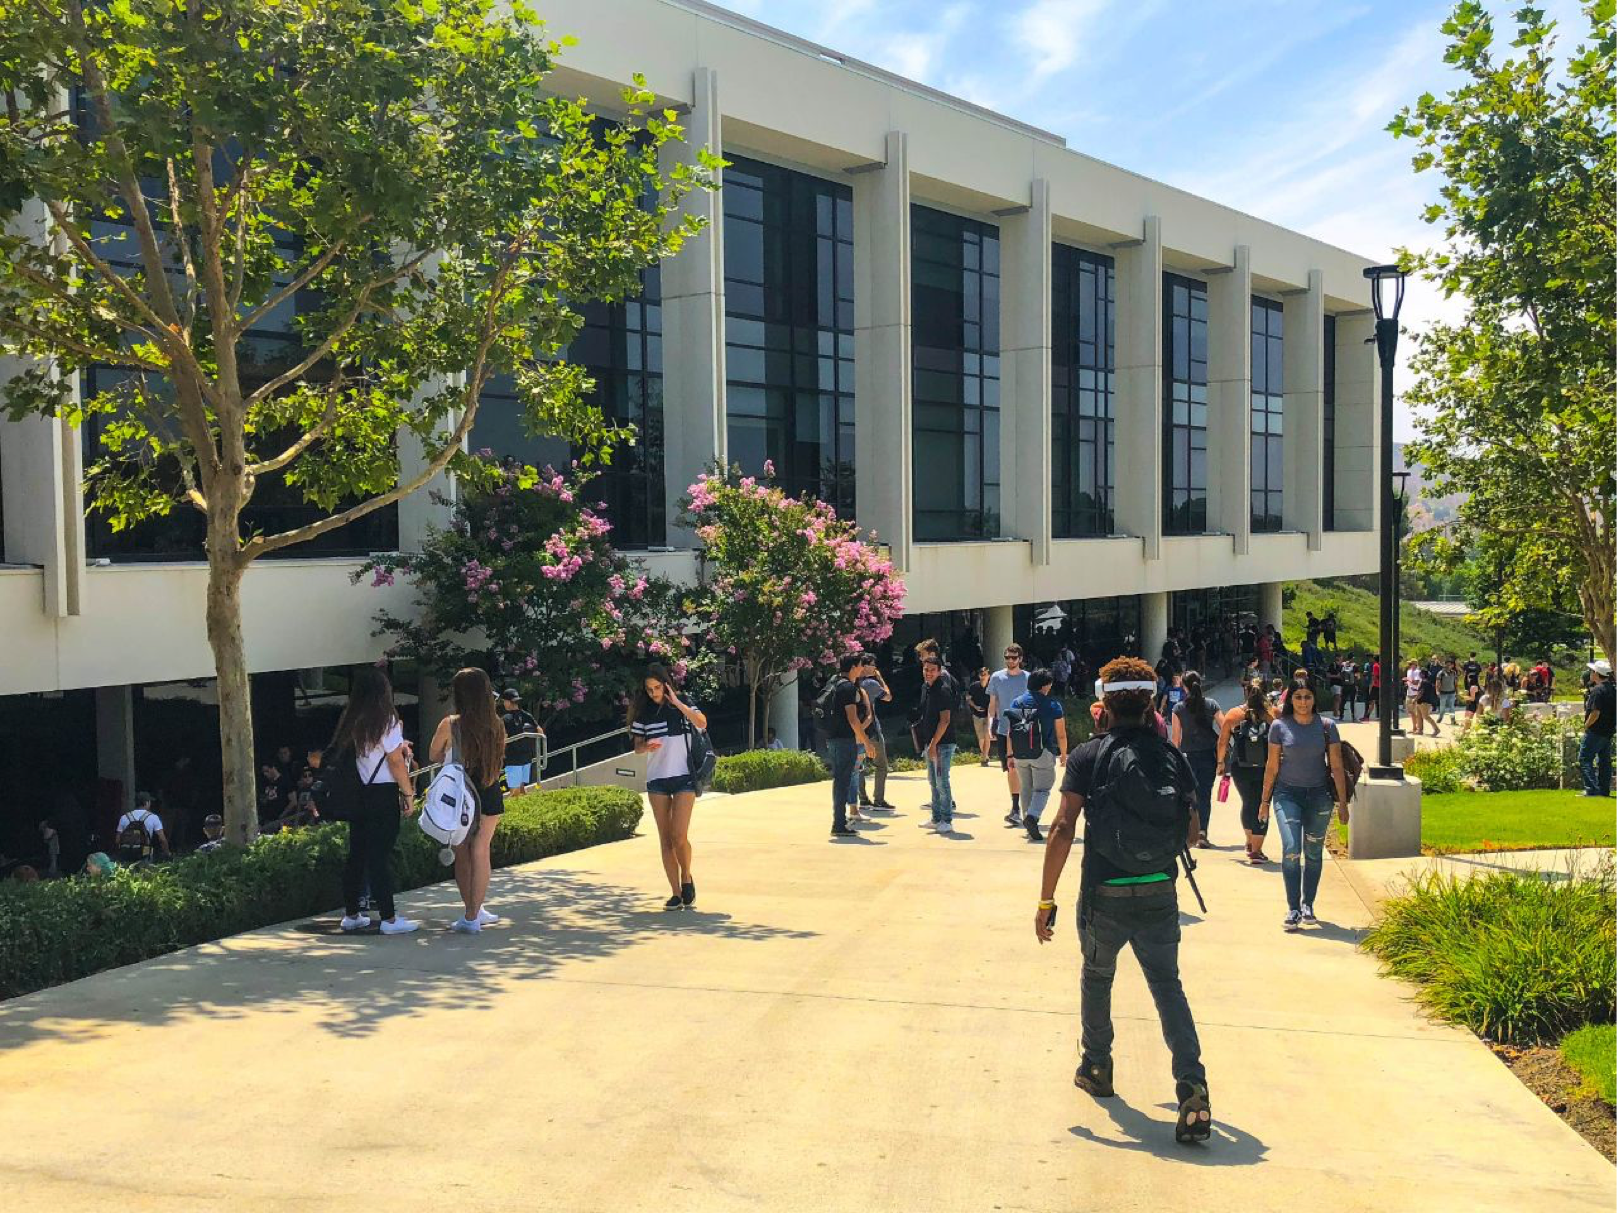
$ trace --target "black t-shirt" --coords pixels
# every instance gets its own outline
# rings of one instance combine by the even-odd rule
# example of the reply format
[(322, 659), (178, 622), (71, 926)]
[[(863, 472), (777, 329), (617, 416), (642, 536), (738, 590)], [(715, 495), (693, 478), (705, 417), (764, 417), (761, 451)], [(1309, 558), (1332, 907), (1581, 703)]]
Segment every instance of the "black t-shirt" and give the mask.
[(1617, 687), (1610, 681), (1604, 681), (1597, 685), (1590, 687), (1585, 696), (1585, 715), (1591, 712), (1599, 713), (1595, 722), (1586, 729), (1593, 736), (1613, 737), (1614, 733), (1614, 724), (1617, 724)]
[(1462, 665), (1465, 685), (1471, 687), (1479, 684), (1481, 669), (1480, 663), (1469, 660)]
[(967, 688), (966, 695), (972, 714), (977, 717), (986, 717), (988, 710), (990, 695), (987, 687), (979, 682), (975, 682)]
[[(520, 734), (534, 732), (538, 729), (536, 719), (524, 710), (519, 708), (503, 712), (501, 717), (507, 738), (514, 738)], [(537, 758), (537, 739), (532, 737), (519, 741), (507, 741), (505, 760), (507, 765), (520, 765), (534, 762)]]
[(832, 739), (853, 740), (855, 735), (852, 727), (847, 718), (846, 709), (850, 706), (861, 704), (861, 697), (857, 686), (850, 680), (839, 675), (837, 684), (832, 699), (832, 708), (827, 724), (827, 736)]
[(950, 729), (943, 740), (947, 741), (952, 735), (954, 721), (952, 715), (955, 709), (957, 693), (952, 680), (941, 674), (933, 683), (922, 686), (921, 713), (918, 729), (922, 743), (928, 745), (936, 733), (943, 712), (951, 713)]
[[(1108, 735), (1092, 738), (1070, 752), (1061, 789), (1063, 793), (1073, 793), (1087, 798), (1090, 794), (1102, 748), (1116, 738), (1138, 739), (1141, 744), (1152, 745), (1163, 744), (1152, 726), (1135, 726), (1118, 728)], [(1090, 843), (1087, 816), (1085, 822), (1084, 880), (1086, 884), (1096, 884), (1119, 878), (1133, 878), (1139, 874), (1122, 870), (1102, 857)], [(1182, 753), (1174, 752), (1179, 777), (1178, 786), (1185, 798), (1187, 819), (1195, 793), (1195, 777)], [(1174, 861), (1162, 870), (1171, 880), (1177, 878), (1178, 866)]]

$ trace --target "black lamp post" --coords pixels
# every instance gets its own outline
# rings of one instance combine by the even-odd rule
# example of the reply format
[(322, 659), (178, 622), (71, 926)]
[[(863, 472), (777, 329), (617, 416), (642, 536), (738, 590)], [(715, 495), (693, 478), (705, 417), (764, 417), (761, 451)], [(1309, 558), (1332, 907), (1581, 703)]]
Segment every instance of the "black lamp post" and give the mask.
[(1363, 275), (1370, 280), (1375, 319), (1375, 336), (1381, 371), (1380, 458), (1380, 517), (1381, 539), (1380, 582), (1380, 639), (1382, 674), (1380, 692), (1377, 764), (1371, 767), (1371, 777), (1403, 780), (1403, 768), (1392, 763), (1392, 740), (1399, 682), (1397, 666), (1398, 554), (1397, 520), (1393, 478), (1393, 375), (1399, 331), (1398, 316), (1403, 301), (1406, 275), (1396, 264), (1366, 268)]
[[(1406, 485), (1409, 474), (1407, 469), (1394, 471), (1396, 512), (1394, 520), (1394, 552), (1393, 581), (1395, 592), (1391, 617), (1395, 669), (1402, 670), (1401, 611), (1401, 579), (1402, 537), (1399, 533), (1406, 515), (1408, 498)], [(1392, 736), (1405, 736), (1397, 706), (1398, 699), (1395, 695), (1395, 709), (1391, 732)]]

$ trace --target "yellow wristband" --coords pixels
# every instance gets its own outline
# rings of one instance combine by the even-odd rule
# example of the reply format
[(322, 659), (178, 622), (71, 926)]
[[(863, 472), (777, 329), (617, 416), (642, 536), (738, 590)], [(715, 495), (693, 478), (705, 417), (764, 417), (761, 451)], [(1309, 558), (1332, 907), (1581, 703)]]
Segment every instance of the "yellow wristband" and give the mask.
[(1041, 900), (1038, 904), (1038, 909), (1052, 909), (1056, 908), (1056, 903), (1052, 900)]

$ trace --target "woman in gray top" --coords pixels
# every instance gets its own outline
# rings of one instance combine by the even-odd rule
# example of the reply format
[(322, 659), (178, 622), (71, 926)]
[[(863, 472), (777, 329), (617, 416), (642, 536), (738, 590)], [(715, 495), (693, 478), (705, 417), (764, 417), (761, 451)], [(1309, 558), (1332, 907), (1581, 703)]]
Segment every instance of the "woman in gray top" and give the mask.
[(1330, 822), (1333, 794), (1338, 818), (1345, 824), (1349, 817), (1340, 738), (1335, 721), (1316, 713), (1316, 688), (1312, 681), (1293, 688), (1269, 732), (1269, 754), (1259, 812), (1260, 821), (1266, 821), (1273, 801), (1283, 850), (1283, 875), (1288, 907), (1283, 929), (1296, 932), (1300, 925), (1317, 923), (1313, 906), (1321, 875), (1325, 834)]
[(1186, 756), (1196, 780), (1196, 796), (1201, 828), (1200, 847), (1212, 847), (1207, 837), (1213, 787), (1217, 771), (1217, 748), (1224, 715), (1217, 701), (1205, 696), (1202, 676), (1192, 669), (1181, 676), (1186, 697), (1172, 708), (1171, 740)]

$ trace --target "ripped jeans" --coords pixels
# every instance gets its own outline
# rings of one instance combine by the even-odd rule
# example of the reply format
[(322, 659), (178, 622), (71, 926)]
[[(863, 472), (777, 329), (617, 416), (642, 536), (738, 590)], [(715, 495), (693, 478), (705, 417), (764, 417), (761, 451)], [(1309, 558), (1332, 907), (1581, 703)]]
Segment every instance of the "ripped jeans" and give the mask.
[(1329, 786), (1309, 788), (1280, 784), (1275, 787), (1272, 795), (1274, 811), (1282, 846), (1282, 874), (1289, 909), (1298, 910), (1302, 904), (1313, 905), (1322, 874), (1324, 843), (1334, 807), (1334, 796)]

